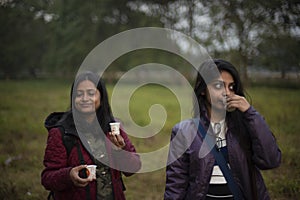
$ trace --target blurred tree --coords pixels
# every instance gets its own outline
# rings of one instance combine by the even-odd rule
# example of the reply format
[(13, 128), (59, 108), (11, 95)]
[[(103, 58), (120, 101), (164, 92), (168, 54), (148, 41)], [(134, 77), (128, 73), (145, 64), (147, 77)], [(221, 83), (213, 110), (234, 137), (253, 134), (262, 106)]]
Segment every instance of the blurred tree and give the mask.
[(98, 27), (104, 23), (103, 20), (106, 10), (106, 5), (108, 1), (87, 1), (83, 2), (78, 0), (64, 0), (62, 1), (54, 1), (48, 9), (49, 13), (54, 16), (48, 24), (51, 31), (50, 31), (48, 51), (45, 55), (44, 62), (44, 66), (52, 71), (56, 72), (61, 75), (74, 74), (89, 51), (94, 47), (97, 40), (105, 35), (106, 29), (99, 29)]
[[(239, 67), (245, 79), (247, 79), (247, 67), (258, 54), (263, 58), (263, 47), (273, 37), (275, 41), (279, 36), (293, 40), (299, 36), (299, 26), (300, 2), (295, 0), (249, 1), (237, 0), (213, 1), (193, 0), (188, 1), (180, 0), (167, 0), (163, 1), (155, 0), (88, 0), (84, 2), (77, 0), (63, 0), (59, 1), (51, 0), (2, 0), (0, 4), (0, 20), (1, 24), (0, 33), (0, 72), (8, 77), (16, 76), (16, 72), (26, 71), (35, 76), (37, 70), (55, 72), (62, 75), (73, 74), (80, 65), (86, 55), (98, 44), (109, 37), (122, 31), (134, 28), (147, 26), (166, 27), (188, 34), (202, 44), (212, 56), (225, 56)], [(137, 56), (134, 61), (131, 57), (124, 57), (114, 64), (125, 70), (132, 65), (140, 63), (158, 55), (152, 51), (147, 51), (148, 56)], [(168, 61), (169, 57), (165, 54), (160, 57), (161, 62)], [(292, 47), (285, 45), (286, 50)]]
[(296, 72), (299, 73), (300, 67), (299, 56), (300, 58), (300, 29), (299, 31), (300, 21), (299, 17), (300, 15), (300, 2), (292, 0), (286, 0), (282, 1), (275, 1), (271, 4), (266, 2), (264, 2), (271, 12), (269, 13), (271, 24), (270, 28), (263, 37), (262, 41), (258, 47), (258, 52), (255, 58), (255, 64), (260, 65), (267, 67), (272, 70), (277, 70), (281, 71), (281, 77), (284, 78), (286, 77), (286, 72), (290, 70), (298, 71)]
[(31, 73), (32, 77), (36, 75), (36, 70), (40, 67), (39, 64), (41, 57), (45, 49), (44, 40), (45, 42), (45, 30), (43, 24), (43, 20), (39, 17), (45, 5), (44, 1), (37, 1), (29, 0), (27, 1), (1, 1), (0, 6), (0, 71), (4, 77), (9, 78), (20, 76), (25, 73)]
[(235, 0), (227, 0), (223, 1), (215, 0), (208, 1), (198, 0), (184, 1), (182, 0), (172, 1), (143, 0), (138, 2), (139, 9), (144, 11), (153, 13), (157, 16), (160, 16), (166, 27), (181, 31), (189, 35), (199, 41), (213, 57), (220, 56), (225, 56), (238, 66), (244, 79), (248, 79), (247, 71), (248, 65), (252, 63), (254, 58), (258, 53), (258, 46), (266, 38), (271, 37), (275, 38), (279, 35), (295, 37), (299, 37), (299, 26), (300, 2), (296, 0), (279, 0), (265, 1), (255, 0), (251, 1)]
[[(153, 17), (150, 17), (139, 11), (133, 11), (129, 5), (131, 1), (121, 0), (91, 0), (87, 1), (83, 4), (78, 0), (72, 1), (68, 0), (57, 1), (52, 4), (48, 11), (56, 17), (51, 21), (52, 33), (54, 36), (50, 44), (49, 52), (46, 56), (45, 65), (48, 64), (47, 68), (55, 66), (52, 71), (61, 71), (62, 74), (70, 73), (74, 73), (81, 63), (91, 50), (101, 42), (111, 36), (125, 30), (143, 26), (163, 26), (158, 20)], [(123, 59), (124, 64), (120, 68), (127, 66), (130, 60)]]
[(272, 70), (277, 70), (281, 71), (281, 78), (286, 78), (286, 72), (290, 70), (295, 70), (298, 74), (300, 71), (300, 63), (299, 59), (300, 55), (300, 38), (293, 38), (285, 35), (281, 37), (277, 36), (276, 38), (271, 37), (263, 39), (265, 40), (258, 46), (259, 51), (258, 55), (255, 60), (254, 64), (261, 66), (265, 66)]
[(10, 1), (1, 1), (0, 6), (1, 37), (0, 40), (0, 73), (7, 77), (13, 77), (20, 76), (20, 72), (30, 72), (35, 76), (37, 69), (46, 72), (50, 72), (65, 76), (74, 74), (87, 54), (98, 44), (109, 37), (122, 31), (133, 28), (144, 26), (163, 26), (159, 20), (142, 12), (132, 10), (130, 6), (130, 1), (120, 0), (89, 0), (84, 2), (77, 0), (47, 1), (30, 0), (26, 1), (16, 0)]
[[(238, 54), (231, 54), (231, 58), (237, 65), (242, 67), (241, 69), (243, 77), (247, 80), (247, 66), (251, 63), (253, 58), (258, 52), (258, 45), (263, 42), (264, 38), (272, 36), (273, 38), (277, 38), (277, 36), (282, 35), (287, 38), (293, 35), (300, 36), (299, 27), (300, 2), (293, 0), (283, 0), (261, 1), (257, 0), (249, 1), (233, 0), (219, 1), (216, 0), (212, 1), (203, 2), (204, 6), (209, 8), (209, 12), (212, 20), (212, 32), (217, 32), (216, 38), (221, 46), (230, 51), (238, 52)], [(279, 67), (285, 68), (286, 66), (275, 64)], [(272, 46), (275, 48), (282, 48), (278, 46)], [(274, 50), (279, 52), (279, 49)]]

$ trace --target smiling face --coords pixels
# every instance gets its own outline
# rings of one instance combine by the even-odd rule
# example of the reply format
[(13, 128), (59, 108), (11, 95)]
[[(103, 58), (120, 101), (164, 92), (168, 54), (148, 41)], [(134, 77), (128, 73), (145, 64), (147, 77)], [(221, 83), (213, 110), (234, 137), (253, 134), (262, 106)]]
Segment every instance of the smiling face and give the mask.
[(88, 80), (85, 80), (79, 83), (75, 92), (75, 101), (74, 99), (75, 107), (76, 109), (83, 114), (90, 114), (95, 112), (100, 106), (100, 93), (98, 89), (96, 87), (94, 83)]
[(226, 96), (231, 96), (236, 93), (235, 92), (235, 85), (234, 80), (232, 76), (229, 72), (225, 71), (221, 71), (221, 76), (207, 85), (206, 94), (206, 98), (208, 106), (208, 110), (211, 110), (211, 107), (217, 111), (223, 111), (226, 107)]

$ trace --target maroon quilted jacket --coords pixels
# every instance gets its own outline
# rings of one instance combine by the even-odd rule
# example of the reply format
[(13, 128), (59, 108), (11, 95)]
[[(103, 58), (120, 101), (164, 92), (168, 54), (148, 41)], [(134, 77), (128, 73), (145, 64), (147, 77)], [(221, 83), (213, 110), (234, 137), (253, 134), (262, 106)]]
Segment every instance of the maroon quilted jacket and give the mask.
[[(41, 175), (41, 181), (45, 189), (53, 191), (56, 200), (66, 199), (71, 200), (79, 200), (86, 199), (86, 192), (85, 188), (74, 187), (69, 174), (72, 167), (78, 166), (80, 162), (76, 146), (71, 150), (68, 157), (67, 152), (62, 140), (62, 135), (59, 128), (55, 127), (50, 128), (53, 124), (53, 119), (57, 113), (49, 116), (44, 124), (49, 130), (47, 144), (44, 157), (44, 165), (45, 167)], [(120, 157), (110, 147), (110, 143), (107, 143), (107, 153), (112, 165), (117, 166), (119, 162), (120, 164), (129, 166), (121, 166), (123, 168), (132, 170), (129, 172), (122, 172), (125, 176), (129, 176), (133, 174), (133, 171), (137, 172), (140, 169), (141, 165), (140, 159), (135, 150), (126, 133), (121, 129), (120, 133), (125, 141), (126, 145), (123, 149), (128, 152), (133, 152)], [(111, 168), (112, 185), (114, 194), (114, 200), (124, 200), (125, 196), (123, 191), (125, 188), (121, 176), (121, 172), (115, 169)], [(79, 141), (82, 153), (86, 164), (94, 164), (92, 157), (83, 145)], [(89, 183), (91, 198), (91, 200), (96, 200), (96, 181), (94, 181)], [(76, 130), (72, 134), (76, 136)], [(77, 141), (81, 140), (77, 137)]]

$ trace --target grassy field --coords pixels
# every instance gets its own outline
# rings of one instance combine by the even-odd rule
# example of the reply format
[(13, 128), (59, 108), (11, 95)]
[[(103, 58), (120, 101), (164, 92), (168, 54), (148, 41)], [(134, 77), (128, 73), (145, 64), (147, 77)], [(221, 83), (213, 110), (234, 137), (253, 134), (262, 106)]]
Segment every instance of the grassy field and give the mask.
[[(0, 127), (1, 131), (0, 138), (0, 199), (10, 200), (45, 199), (48, 193), (40, 184), (40, 173), (43, 168), (42, 161), (46, 143), (47, 133), (43, 126), (44, 118), (53, 111), (65, 111), (69, 105), (69, 90), (71, 82), (65, 81), (37, 80), (24, 80), (22, 81), (0, 81), (1, 96), (0, 101)], [(299, 135), (300, 125), (299, 121), (300, 115), (300, 89), (281, 89), (269, 87), (257, 87), (247, 89), (252, 98), (252, 103), (265, 118), (276, 136), (283, 155), (281, 166), (277, 169), (263, 172), (268, 189), (273, 199), (300, 199), (300, 164)], [(133, 101), (129, 106), (129, 111), (135, 123), (141, 126), (147, 125), (150, 121), (148, 111), (152, 104), (161, 104), (166, 109), (167, 119), (161, 132), (155, 136), (145, 139), (131, 138), (138, 152), (149, 152), (167, 144), (172, 126), (180, 120), (179, 102), (175, 100), (174, 94), (160, 87), (154, 86), (138, 90), (132, 97)], [(128, 200), (143, 199), (163, 199), (165, 179), (165, 168), (150, 172), (137, 174), (124, 180), (127, 188), (126, 195)], [(130, 129), (130, 121), (119, 116), (124, 121), (124, 125)], [(111, 95), (111, 87), (109, 89)]]

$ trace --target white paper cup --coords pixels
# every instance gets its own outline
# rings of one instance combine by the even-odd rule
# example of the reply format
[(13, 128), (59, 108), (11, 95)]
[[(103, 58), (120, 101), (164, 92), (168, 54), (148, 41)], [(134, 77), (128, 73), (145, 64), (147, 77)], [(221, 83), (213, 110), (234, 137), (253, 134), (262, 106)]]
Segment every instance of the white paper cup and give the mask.
[(113, 135), (119, 135), (120, 133), (120, 122), (112, 122), (114, 123), (109, 123), (111, 128), (111, 131)]
[(228, 107), (228, 103), (227, 98), (229, 97), (227, 97), (223, 99), (223, 102), (225, 106), (225, 108), (227, 111), (228, 112), (232, 112), (236, 110), (236, 108), (232, 107)]
[(227, 112), (232, 112), (236, 110), (237, 109), (233, 107), (229, 108), (228, 105), (226, 108)]
[(88, 178), (96, 179), (96, 171), (97, 165), (87, 165), (87, 167), (86, 167), (89, 172), (88, 174)]

